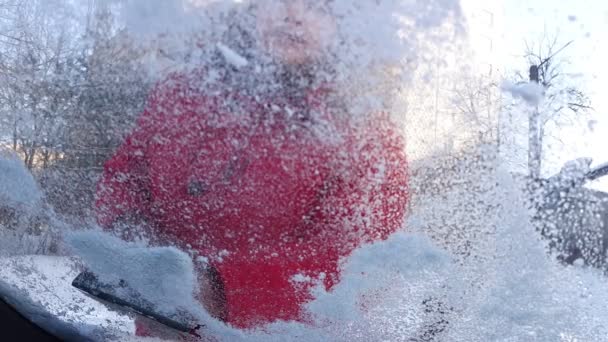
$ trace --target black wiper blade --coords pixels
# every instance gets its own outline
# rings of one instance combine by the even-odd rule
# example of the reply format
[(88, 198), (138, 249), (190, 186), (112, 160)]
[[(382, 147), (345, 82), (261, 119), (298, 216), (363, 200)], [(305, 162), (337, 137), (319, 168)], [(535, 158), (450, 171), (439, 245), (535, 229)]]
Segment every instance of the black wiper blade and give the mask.
[(155, 312), (153, 304), (143, 299), (137, 292), (132, 289), (123, 281), (116, 285), (108, 284), (101, 282), (95, 274), (89, 271), (84, 271), (73, 280), (72, 285), (87, 294), (105, 302), (122, 307), (138, 314), (152, 319), (173, 329), (183, 332), (191, 333), (199, 329), (200, 325), (195, 324), (190, 317), (185, 319), (178, 314), (177, 317), (171, 317)]
[(592, 181), (604, 176), (608, 175), (608, 162), (604, 164), (599, 166), (593, 169), (589, 172), (587, 173), (586, 177), (587, 179)]

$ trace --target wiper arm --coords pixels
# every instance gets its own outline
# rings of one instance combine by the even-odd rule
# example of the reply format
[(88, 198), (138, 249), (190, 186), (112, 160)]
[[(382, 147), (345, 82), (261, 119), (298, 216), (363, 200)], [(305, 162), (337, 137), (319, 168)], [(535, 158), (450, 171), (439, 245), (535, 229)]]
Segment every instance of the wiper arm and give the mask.
[(604, 164), (599, 166), (593, 169), (589, 172), (587, 173), (586, 178), (587, 179), (592, 181), (597, 179), (606, 175), (608, 175), (608, 162)]

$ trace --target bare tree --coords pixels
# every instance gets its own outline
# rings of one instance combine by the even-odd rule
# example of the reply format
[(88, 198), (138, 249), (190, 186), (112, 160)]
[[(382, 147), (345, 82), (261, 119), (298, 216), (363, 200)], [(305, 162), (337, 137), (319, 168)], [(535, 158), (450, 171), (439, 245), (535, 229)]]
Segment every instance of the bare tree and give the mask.
[[(0, 0), (0, 128), (4, 143), (20, 155), (29, 169), (35, 169), (49, 200), (59, 211), (63, 208), (80, 214), (91, 201), (96, 178), (103, 163), (111, 154), (142, 109), (148, 87), (139, 52), (130, 39), (116, 24), (116, 19), (107, 6), (91, 6), (88, 20), (71, 22), (63, 17), (75, 18), (80, 5), (58, 0)], [(54, 1), (67, 8), (55, 17), (46, 11)]]
[(35, 160), (42, 154), (50, 158), (49, 149), (57, 142), (58, 130), (61, 126), (61, 115), (69, 104), (67, 100), (70, 96), (67, 87), (69, 81), (66, 75), (66, 65), (75, 48), (70, 40), (69, 23), (58, 24), (59, 20), (45, 20), (41, 2), (13, 1), (4, 14), (12, 20), (3, 22), (5, 30), (10, 33), (10, 41), (0, 41), (0, 106), (4, 128), (10, 130), (12, 148), (23, 156), (28, 167), (32, 168)]
[(88, 22), (81, 49), (72, 56), (70, 82), (72, 89), (71, 107), (61, 115), (65, 121), (61, 143), (62, 158), (45, 172), (43, 180), (47, 196), (57, 210), (71, 216), (81, 216), (87, 212), (92, 204), (96, 181), (100, 173), (104, 162), (111, 156), (142, 110), (149, 86), (140, 56), (142, 52), (136, 48), (128, 35), (114, 25), (114, 18), (112, 12), (102, 5), (95, 10)]
[[(547, 124), (552, 123), (557, 127), (572, 123), (591, 110), (590, 99), (566, 71), (567, 67), (566, 60), (560, 57), (561, 52), (572, 46), (573, 41), (565, 43), (560, 42), (557, 36), (551, 38), (546, 35), (537, 43), (526, 42), (524, 57), (530, 66), (528, 78), (529, 82), (536, 82), (544, 88), (544, 100), (529, 112), (528, 129), (528, 168), (529, 174), (534, 180), (540, 177), (542, 165), (544, 141), (547, 136)], [(524, 80), (523, 76), (519, 74), (520, 81)]]
[(481, 144), (490, 144), (500, 146), (500, 126), (498, 125), (500, 104), (497, 98), (498, 91), (497, 85), (493, 78), (488, 75), (483, 74), (481, 75), (463, 71), (455, 76), (456, 81), (450, 96), (453, 112), (454, 121), (457, 131), (462, 132), (467, 132), (469, 136), (468, 140), (471, 146), (477, 146)]

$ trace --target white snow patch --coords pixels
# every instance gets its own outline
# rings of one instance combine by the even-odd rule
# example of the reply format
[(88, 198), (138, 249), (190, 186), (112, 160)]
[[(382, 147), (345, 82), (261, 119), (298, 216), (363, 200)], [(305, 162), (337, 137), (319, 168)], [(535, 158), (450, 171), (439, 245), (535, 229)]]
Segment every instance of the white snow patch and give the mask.
[[(364, 246), (344, 261), (341, 281), (330, 291), (326, 291), (320, 283), (313, 291), (315, 298), (305, 306), (311, 318), (311, 323), (287, 322), (276, 322), (249, 332), (246, 341), (378, 341), (382, 340), (399, 341), (406, 341), (418, 335), (429, 318), (422, 301), (441, 292), (442, 279), (451, 264), (448, 255), (432, 246), (428, 238), (415, 234), (399, 233), (391, 236), (388, 240)], [(318, 281), (302, 274), (297, 274), (291, 279), (297, 282)]]
[(608, 300), (608, 285), (599, 272), (577, 267), (565, 267), (557, 263), (552, 257), (547, 255), (545, 247), (537, 238), (523, 206), (522, 196), (512, 178), (507, 172), (499, 172), (497, 180), (501, 189), (496, 193), (504, 204), (499, 210), (501, 221), (498, 227), (495, 273), (496, 277), (492, 277), (485, 284), (483, 291), (479, 291), (477, 301), (462, 312), (462, 317), (456, 320), (446, 340), (489, 341), (599, 341), (608, 335), (608, 315), (605, 309), (605, 304)]
[(20, 205), (33, 206), (41, 201), (42, 194), (35, 180), (32, 175), (27, 169), (24, 163), (18, 157), (7, 152), (0, 152), (0, 201), (11, 206), (18, 206)]
[(99, 231), (81, 231), (66, 234), (66, 241), (77, 255), (83, 260), (86, 266), (104, 282), (114, 283), (119, 280), (125, 280), (130, 287), (138, 291), (144, 299), (156, 305), (156, 312), (172, 315), (179, 311), (184, 311), (196, 318), (205, 328), (201, 333), (222, 337), (229, 341), (236, 341), (242, 338), (242, 332), (227, 326), (223, 323), (211, 317), (195, 297), (199, 289), (192, 259), (185, 252), (173, 247), (148, 247), (142, 244), (126, 242), (107, 233)]
[(303, 275), (305, 274), (298, 273), (292, 277), (292, 281), (298, 283), (308, 283), (313, 281), (313, 279), (309, 276)]
[(227, 62), (237, 68), (241, 68), (247, 66), (249, 61), (225, 45), (221, 43), (217, 43), (216, 45), (218, 49)]
[(588, 119), (587, 126), (590, 132), (595, 132), (595, 130), (598, 124), (598, 121), (596, 120), (589, 120)]
[(601, 169), (608, 167), (608, 162), (604, 162), (604, 163), (599, 164), (593, 167), (591, 171), (593, 171)]
[(531, 82), (519, 84), (516, 84), (509, 81), (504, 81), (501, 86), (502, 90), (511, 94), (515, 98), (519, 98), (523, 99), (526, 103), (532, 106), (535, 106), (540, 104), (544, 97), (544, 87), (536, 82)]
[(132, 318), (110, 311), (106, 306), (91, 298), (71, 286), (71, 281), (78, 275), (78, 270), (73, 259), (66, 257), (31, 256), (0, 258), (0, 297), (6, 300), (25, 316), (47, 330), (69, 340), (82, 340), (87, 338), (100, 341), (107, 340), (109, 336), (134, 333), (134, 326)]
[(580, 158), (566, 162), (560, 171), (559, 176), (562, 181), (567, 182), (571, 182), (582, 183), (586, 176), (590, 171), (590, 166), (592, 162), (592, 158)]
[[(124, 8), (120, 12), (130, 32), (142, 37), (156, 36), (160, 34), (175, 33), (191, 33), (194, 28), (201, 27), (196, 23), (196, 18), (191, 11), (193, 1), (185, 0), (128, 0), (124, 2)], [(108, 2), (117, 2), (114, 0), (105, 0)]]
[(116, 283), (120, 280), (126, 281), (131, 287), (135, 289), (146, 299), (156, 304), (161, 312), (171, 313), (189, 306), (198, 289), (192, 261), (187, 254), (173, 247), (147, 247), (140, 244), (129, 243), (108, 234), (96, 231), (82, 231), (67, 234), (66, 239), (71, 248), (100, 279), (109, 283)]
[[(432, 276), (437, 276), (450, 262), (448, 255), (433, 246), (427, 237), (402, 233), (397, 233), (385, 241), (375, 243), (356, 250), (343, 267), (342, 281), (328, 293), (322, 286), (315, 288), (316, 299), (307, 305), (308, 309), (318, 318), (329, 318), (333, 320), (346, 319), (359, 319), (365, 312), (361, 306), (361, 296), (376, 293), (378, 301), (389, 292), (408, 284), (413, 284), (422, 280), (431, 281)], [(384, 296), (377, 292), (378, 291), (384, 292)], [(393, 319), (388, 317), (384, 319)]]

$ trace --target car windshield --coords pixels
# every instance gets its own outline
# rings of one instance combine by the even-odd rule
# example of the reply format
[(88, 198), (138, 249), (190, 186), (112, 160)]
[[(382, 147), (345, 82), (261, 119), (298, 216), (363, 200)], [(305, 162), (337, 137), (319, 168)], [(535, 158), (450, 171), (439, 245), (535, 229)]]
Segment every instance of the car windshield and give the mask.
[(2, 331), (25, 340), (116, 341), (174, 340), (179, 341), (599, 341), (608, 336), (608, 283), (608, 155), (604, 149), (608, 127), (601, 87), (608, 79), (603, 34), (608, 28), (608, 4), (598, 0), (577, 4), (563, 1), (473, 0), (0, 0), (0, 317)]

